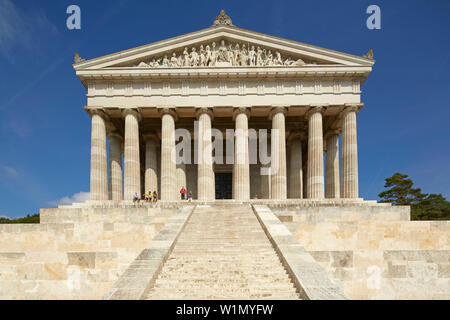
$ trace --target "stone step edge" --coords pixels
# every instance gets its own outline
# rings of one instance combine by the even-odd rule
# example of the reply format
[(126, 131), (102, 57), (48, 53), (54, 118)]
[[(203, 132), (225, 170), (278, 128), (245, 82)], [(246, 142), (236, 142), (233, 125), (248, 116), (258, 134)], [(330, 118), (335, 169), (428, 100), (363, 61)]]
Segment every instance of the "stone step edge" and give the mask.
[(172, 252), (181, 233), (195, 210), (195, 206), (185, 205), (176, 214), (169, 218), (168, 222), (148, 245), (129, 266), (114, 284), (113, 284), (108, 293), (103, 296), (103, 300), (143, 300), (155, 282), (165, 262)]
[(287, 271), (302, 299), (311, 300), (348, 300), (341, 288), (332, 281), (324, 268), (300, 245), (296, 239), (287, 228), (266, 205), (252, 205), (252, 209), (263, 229), (276, 251), (283, 265)]

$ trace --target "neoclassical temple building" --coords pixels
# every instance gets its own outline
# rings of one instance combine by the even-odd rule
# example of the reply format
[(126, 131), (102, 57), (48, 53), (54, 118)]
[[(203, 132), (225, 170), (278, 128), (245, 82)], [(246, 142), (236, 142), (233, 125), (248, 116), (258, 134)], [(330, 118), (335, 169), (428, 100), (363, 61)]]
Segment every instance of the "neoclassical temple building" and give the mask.
[[(74, 66), (77, 75), (87, 90), (86, 110), (92, 118), (91, 175), (91, 200), (40, 210), (40, 224), (0, 224), (0, 299), (86, 299), (125, 300), (160, 299), (199, 300), (375, 299), (450, 299), (450, 223), (446, 221), (410, 221), (410, 207), (361, 199), (358, 194), (357, 116), (362, 107), (360, 89), (374, 64), (372, 50), (365, 56), (351, 55), (238, 28), (222, 10), (210, 28), (90, 60), (83, 60), (77, 53)], [(134, 194), (157, 190), (163, 202), (132, 202)], [(182, 186), (193, 193), (194, 202), (177, 201)]]
[[(76, 55), (74, 67), (77, 75), (87, 90), (87, 111), (92, 119), (91, 174), (91, 200), (131, 200), (134, 194), (157, 190), (162, 200), (177, 200), (182, 186), (193, 193), (193, 198), (205, 201), (220, 199), (235, 199), (245, 201), (253, 198), (282, 200), (290, 198), (295, 199), (358, 198), (357, 114), (361, 109), (361, 86), (371, 71), (374, 63), (372, 52), (362, 56), (344, 53), (239, 28), (233, 25), (231, 19), (222, 11), (209, 28), (131, 49), (88, 60)], [(220, 151), (224, 160), (218, 160), (218, 150), (213, 147), (218, 138), (213, 135), (211, 129), (221, 132), (225, 138), (229, 129), (235, 129), (234, 146)], [(268, 135), (268, 143), (264, 145), (273, 160), (264, 164), (260, 159), (263, 133)], [(173, 154), (178, 154), (177, 143), (189, 139), (190, 151), (183, 150), (181, 163), (174, 160)], [(176, 129), (184, 129), (191, 139), (174, 134)], [(262, 174), (264, 166), (268, 169), (269, 174)], [(257, 152), (251, 146), (257, 145)]]

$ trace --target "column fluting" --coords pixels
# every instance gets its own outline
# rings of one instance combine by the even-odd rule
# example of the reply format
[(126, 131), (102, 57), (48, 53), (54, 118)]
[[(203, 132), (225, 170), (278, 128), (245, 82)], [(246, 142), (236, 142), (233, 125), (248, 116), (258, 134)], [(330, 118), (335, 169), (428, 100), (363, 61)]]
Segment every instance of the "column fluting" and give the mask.
[(109, 173), (110, 181), (109, 179), (110, 199), (113, 200), (123, 200), (123, 186), (122, 169), (123, 139), (121, 135), (116, 132), (113, 132), (108, 135), (109, 137), (109, 167), (110, 175)]
[(271, 144), (271, 199), (279, 200), (283, 200), (287, 199), (287, 189), (286, 166), (286, 144), (285, 121), (285, 116), (286, 108), (282, 107), (274, 107), (271, 112), (272, 121)]
[(107, 161), (106, 138), (106, 124), (105, 120), (107, 116), (102, 110), (90, 110), (92, 123), (91, 132), (91, 159), (90, 182), (90, 200), (108, 200), (108, 178)]
[(176, 114), (174, 110), (170, 108), (165, 108), (161, 110), (162, 125), (161, 144), (161, 200), (173, 201), (177, 200), (176, 177), (175, 132), (175, 128)]
[(234, 195), (234, 199), (239, 200), (250, 200), (250, 175), (248, 147), (248, 122), (249, 112), (247, 108), (236, 108), (233, 115), (235, 122), (235, 153), (233, 171), (234, 169), (233, 181)]
[(125, 118), (125, 128), (124, 151), (124, 200), (132, 200), (134, 195), (137, 192), (141, 197), (141, 176), (139, 140), (139, 122), (141, 119), (139, 112), (135, 109), (123, 109), (123, 115)]
[(145, 191), (146, 193), (156, 191), (158, 192), (158, 164), (157, 160), (158, 156), (158, 149), (159, 141), (158, 137), (154, 134), (145, 134), (143, 137), (145, 141)]
[(326, 159), (325, 182), (325, 194), (326, 198), (340, 198), (340, 188), (339, 161), (339, 136), (340, 132), (337, 130), (332, 130), (326, 133)]
[(302, 135), (296, 134), (291, 138), (290, 159), (290, 168), (289, 191), (289, 197), (293, 199), (303, 199), (303, 175), (302, 152)]
[(359, 108), (359, 105), (349, 105), (344, 109), (342, 117), (342, 141), (341, 164), (341, 198), (358, 198), (359, 194), (358, 189), (358, 164), (357, 141), (357, 132), (356, 115)]
[[(264, 170), (261, 174), (261, 188), (260, 192), (261, 196), (260, 195), (261, 199), (270, 199), (271, 197), (271, 178), (270, 169), (271, 165), (270, 160), (269, 162), (265, 164), (261, 163), (261, 168), (265, 169)], [(271, 141), (270, 137), (266, 140), (267, 142), (267, 157), (271, 158)], [(259, 148), (261, 148), (261, 143), (264, 143), (264, 141), (259, 141)], [(261, 137), (258, 138), (261, 139)]]
[(308, 111), (307, 116), (309, 120), (308, 145), (307, 191), (307, 197), (310, 199), (324, 199), (324, 163), (323, 153), (324, 155), (323, 140), (322, 113), (325, 108), (318, 106), (320, 107), (313, 107)]
[(211, 125), (213, 113), (207, 108), (200, 108), (197, 110), (198, 128), (198, 154), (197, 158), (198, 164), (198, 176), (197, 180), (198, 186), (198, 200), (207, 201), (215, 200), (215, 180), (213, 168), (212, 145)]

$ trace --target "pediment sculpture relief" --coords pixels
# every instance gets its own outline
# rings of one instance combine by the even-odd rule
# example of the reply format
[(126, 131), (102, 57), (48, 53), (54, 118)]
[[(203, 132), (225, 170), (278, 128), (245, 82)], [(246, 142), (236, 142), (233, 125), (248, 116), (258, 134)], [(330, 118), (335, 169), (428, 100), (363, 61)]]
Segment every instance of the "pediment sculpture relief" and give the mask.
[(133, 67), (148, 68), (172, 68), (195, 67), (241, 67), (288, 66), (302, 66), (306, 64), (317, 64), (312, 61), (308, 63), (299, 58), (283, 57), (279, 51), (273, 51), (270, 49), (248, 44), (228, 43), (222, 39), (218, 45), (214, 42), (206, 45), (200, 45), (197, 49), (196, 47), (186, 48), (177, 54), (177, 52), (168, 53), (163, 56), (154, 58), (150, 61), (143, 61)]

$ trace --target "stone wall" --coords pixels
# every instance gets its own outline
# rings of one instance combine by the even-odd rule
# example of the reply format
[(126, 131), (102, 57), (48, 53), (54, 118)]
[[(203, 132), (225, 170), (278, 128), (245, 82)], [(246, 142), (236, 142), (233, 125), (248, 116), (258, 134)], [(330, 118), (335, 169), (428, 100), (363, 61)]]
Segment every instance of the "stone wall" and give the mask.
[(321, 207), (279, 206), (271, 208), (296, 237), (299, 242), (328, 272), (333, 279), (339, 284), (350, 299), (450, 299), (450, 221), (409, 221), (409, 207), (394, 207), (383, 205), (349, 205), (342, 207)]
[(117, 210), (110, 208), (82, 208), (74, 206), (55, 209), (41, 209), (41, 224), (29, 225), (0, 225), (0, 299), (100, 299), (136, 257), (142, 251), (165, 224), (173, 213), (173, 209), (164, 210), (157, 208), (121, 208)]

